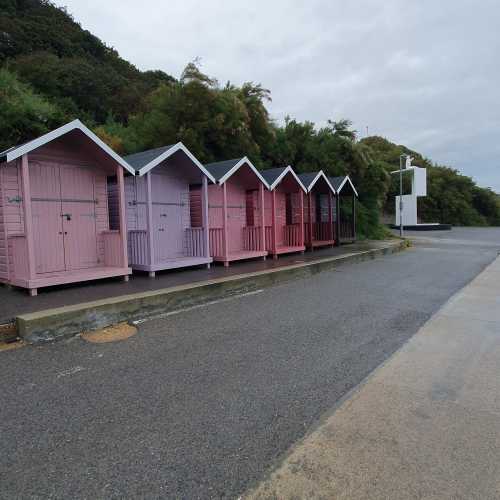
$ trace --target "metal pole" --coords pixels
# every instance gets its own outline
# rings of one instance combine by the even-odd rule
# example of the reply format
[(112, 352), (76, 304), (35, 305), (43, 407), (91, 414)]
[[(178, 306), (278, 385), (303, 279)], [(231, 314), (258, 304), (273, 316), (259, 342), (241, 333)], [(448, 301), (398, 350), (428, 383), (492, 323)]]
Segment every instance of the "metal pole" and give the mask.
[(402, 200), (403, 192), (403, 187), (402, 166), (402, 160), (404, 155), (400, 155), (400, 170), (399, 174), (400, 178), (400, 193), (399, 208), (400, 212), (399, 216), (400, 222), (400, 237), (403, 238), (403, 218), (402, 214), (403, 210), (403, 198)]

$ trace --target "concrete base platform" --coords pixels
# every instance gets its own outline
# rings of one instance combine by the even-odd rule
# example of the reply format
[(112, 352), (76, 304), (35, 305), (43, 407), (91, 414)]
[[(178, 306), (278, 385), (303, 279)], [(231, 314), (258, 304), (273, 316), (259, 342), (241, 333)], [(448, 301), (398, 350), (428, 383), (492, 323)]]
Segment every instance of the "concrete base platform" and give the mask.
[[(433, 231), (452, 230), (452, 224), (430, 223), (423, 223), (421, 224), (411, 225), (407, 225), (403, 226), (403, 230), (414, 231)], [(397, 225), (390, 225), (391, 229), (395, 229), (399, 230), (401, 226)]]
[(406, 248), (408, 242), (399, 240), (392, 240), (381, 242), (372, 242), (366, 247), (351, 247), (349, 252), (337, 252), (329, 257), (304, 259), (288, 265), (284, 263), (276, 266), (242, 274), (236, 274), (204, 281), (126, 295), (115, 296), (93, 301), (18, 315), (16, 321), (18, 334), (29, 343), (42, 343), (74, 335), (86, 331), (104, 327), (120, 322), (146, 318), (160, 314), (255, 290), (291, 280), (307, 277), (319, 272), (333, 269), (343, 263), (375, 258), (379, 256), (396, 252)]

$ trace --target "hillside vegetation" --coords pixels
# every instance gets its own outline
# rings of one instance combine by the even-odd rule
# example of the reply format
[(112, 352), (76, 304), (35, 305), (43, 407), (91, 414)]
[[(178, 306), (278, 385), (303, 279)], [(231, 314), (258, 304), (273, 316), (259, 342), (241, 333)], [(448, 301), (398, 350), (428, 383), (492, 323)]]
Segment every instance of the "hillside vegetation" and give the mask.
[(382, 210), (393, 211), (393, 181), (388, 172), (398, 167), (400, 154), (404, 152), (415, 156), (415, 163), (429, 168), (429, 196), (419, 201), (424, 220), (467, 225), (500, 225), (500, 205), (497, 196), (490, 190), (478, 187), (471, 179), (450, 168), (437, 165), (417, 153), (376, 136), (358, 141), (349, 121), (333, 117), (324, 127), (318, 127), (310, 121), (300, 122), (290, 117), (281, 125), (270, 119), (266, 106), (271, 98), (270, 91), (259, 84), (248, 82), (241, 85), (223, 84), (203, 73), (196, 62), (189, 63), (178, 80), (162, 71), (141, 71), (120, 57), (115, 50), (84, 29), (64, 10), (42, 0), (0, 0), (0, 150), (32, 138), (77, 117), (91, 127), (119, 153), (128, 153), (181, 141), (202, 161), (222, 160), (246, 155), (260, 168), (290, 164), (300, 172), (323, 169), (330, 175), (350, 174), (359, 191), (358, 228), (361, 236), (380, 237), (387, 233), (378, 221)]

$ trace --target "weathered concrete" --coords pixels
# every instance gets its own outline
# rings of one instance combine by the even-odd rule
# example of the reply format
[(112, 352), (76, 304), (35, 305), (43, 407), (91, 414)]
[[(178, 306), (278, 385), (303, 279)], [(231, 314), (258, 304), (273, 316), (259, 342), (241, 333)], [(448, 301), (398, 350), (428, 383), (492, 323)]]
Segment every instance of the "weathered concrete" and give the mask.
[(380, 368), (310, 435), (297, 446), (267, 480), (245, 496), (249, 499), (338, 498), (360, 499), (453, 498), (500, 498), (500, 346), (500, 257), (475, 279), (446, 303), (399, 352)]
[(36, 344), (52, 341), (74, 335), (86, 331), (104, 327), (117, 323), (151, 316), (259, 289), (288, 281), (310, 276), (316, 273), (332, 269), (344, 263), (369, 259), (404, 249), (407, 245), (406, 241), (395, 240), (386, 242), (374, 249), (349, 253), (340, 256), (324, 258), (293, 265), (228, 277), (192, 284), (110, 298), (20, 315), (16, 319), (18, 333), (26, 342)]
[(113, 278), (44, 288), (40, 289), (36, 298), (30, 297), (26, 290), (15, 287), (0, 286), (0, 324), (11, 322), (19, 315), (50, 309), (79, 304), (83, 301), (92, 301), (144, 292), (159, 290), (175, 286), (190, 285), (206, 281), (249, 273), (281, 268), (300, 263), (313, 261), (323, 258), (337, 257), (379, 248), (385, 246), (387, 242), (382, 240), (364, 240), (355, 243), (336, 247), (321, 248), (304, 254), (296, 253), (282, 255), (277, 259), (239, 261), (229, 267), (225, 267), (221, 264), (214, 264), (208, 269), (204, 266), (200, 266), (157, 272), (154, 279), (149, 278), (147, 272), (136, 272), (128, 282)]

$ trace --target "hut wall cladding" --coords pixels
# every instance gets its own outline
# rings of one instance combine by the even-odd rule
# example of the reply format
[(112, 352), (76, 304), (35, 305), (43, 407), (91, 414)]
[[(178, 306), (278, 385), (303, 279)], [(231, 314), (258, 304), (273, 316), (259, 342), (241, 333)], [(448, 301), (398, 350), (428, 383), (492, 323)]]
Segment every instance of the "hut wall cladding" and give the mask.
[(8, 245), (8, 237), (12, 235), (24, 233), (24, 220), (22, 206), (22, 192), (20, 176), (20, 159), (0, 166), (1, 180), (0, 178), (1, 189), (0, 193), (2, 200), (2, 208), (1, 212), (3, 231), (2, 240), (3, 244), (0, 253), (0, 268), (1, 272), (0, 277), (1, 281), (5, 281), (9, 278), (8, 269), (8, 263), (12, 261), (13, 257), (12, 252), (12, 247)]
[(109, 228), (112, 230), (118, 230), (120, 225), (119, 220), (119, 206), (118, 185), (117, 181), (116, 176), (111, 176), (107, 178), (108, 199), (109, 217)]
[(95, 207), (96, 223), (97, 251), (98, 264), (104, 267), (105, 259), (104, 237), (102, 233), (110, 229), (109, 216), (107, 177), (87, 155), (61, 141), (55, 140), (41, 147), (29, 155), (29, 167), (36, 162), (42, 164), (51, 164), (56, 165), (62, 168), (71, 167), (90, 168), (94, 173), (94, 197), (97, 203)]
[[(304, 195), (304, 220), (306, 224), (309, 220), (308, 205), (309, 198), (311, 201), (311, 219), (312, 223), (321, 222), (328, 222), (328, 194), (323, 193), (319, 195), (320, 211), (320, 220), (318, 220), (317, 213), (318, 213), (317, 209), (318, 197), (317, 193), (315, 193), (313, 188), (310, 199), (308, 195)], [(332, 195), (332, 208), (335, 203), (335, 199)]]
[[(227, 239), (229, 252), (237, 252), (244, 249), (243, 233), (243, 229), (246, 225), (247, 214), (246, 212), (247, 190), (242, 186), (230, 180), (226, 183), (227, 203), (227, 224), (228, 232)], [(209, 188), (209, 228), (223, 228), (223, 187), (218, 185), (211, 185)]]
[[(68, 168), (91, 168), (94, 173), (94, 197), (97, 202), (95, 209), (96, 221), (97, 257), (99, 265), (104, 265), (104, 239), (102, 232), (109, 229), (109, 219), (107, 193), (107, 177), (81, 154), (64, 145), (53, 142), (40, 148), (28, 156), (30, 179), (33, 175), (33, 168), (37, 166), (43, 168), (47, 167)], [(9, 250), (13, 247), (7, 243), (10, 236), (24, 234), (23, 208), (22, 204), (23, 196), (20, 176), (21, 160), (17, 160), (1, 166), (1, 187), (3, 236), (0, 253), (0, 279), (6, 280), (8, 276), (6, 270), (8, 260), (12, 266), (14, 256), (9, 254)]]
[[(178, 172), (174, 169), (164, 169), (160, 165), (151, 172), (151, 177), (153, 212), (153, 228), (155, 224), (155, 215), (165, 216), (168, 224), (168, 239), (152, 243), (156, 246), (162, 245), (162, 256), (158, 255), (161, 261), (164, 258), (180, 257), (187, 254), (186, 229), (191, 227), (190, 196), (190, 190), (188, 182), (182, 177), (182, 172)], [(147, 230), (147, 191), (147, 179), (146, 175), (139, 177), (125, 177), (125, 191), (127, 218), (127, 230)], [(160, 214), (156, 214), (159, 210)]]

